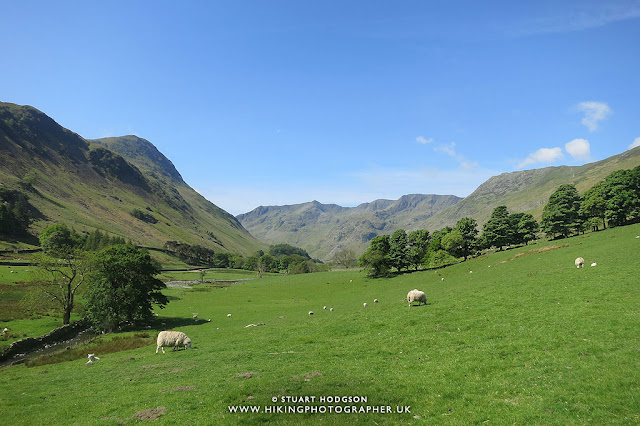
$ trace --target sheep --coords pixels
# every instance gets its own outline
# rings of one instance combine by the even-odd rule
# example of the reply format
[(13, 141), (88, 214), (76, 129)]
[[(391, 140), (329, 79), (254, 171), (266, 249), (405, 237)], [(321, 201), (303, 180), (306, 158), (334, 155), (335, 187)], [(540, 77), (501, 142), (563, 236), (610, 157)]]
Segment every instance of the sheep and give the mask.
[(230, 314), (229, 312), (227, 315), (228, 318), (231, 318), (232, 316), (231, 312)]
[(327, 308), (326, 304), (324, 307), (323, 305), (323, 310), (326, 310)]
[(313, 311), (309, 311), (308, 314), (309, 315), (314, 315), (314, 312)]
[(368, 305), (365, 301), (363, 304), (363, 307), (367, 307)]
[(407, 297), (409, 308), (415, 300), (419, 302), (419, 307), (423, 302), (426, 306), (427, 302), (426, 294), (422, 291), (415, 289), (408, 292)]
[(597, 266), (597, 263), (595, 262), (594, 261), (591, 265), (591, 267), (593, 267)]
[(334, 310), (334, 308), (332, 307), (329, 309), (332, 313)]
[(584, 259), (581, 257), (577, 257), (575, 261), (575, 266), (578, 268), (584, 267), (584, 263), (585, 263)]
[(93, 364), (93, 361), (99, 360), (100, 358), (95, 356), (95, 354), (88, 354), (88, 360), (86, 364), (87, 365)]
[(376, 299), (378, 298), (374, 299), (374, 303), (379, 303), (378, 299)]
[(187, 349), (191, 348), (191, 340), (185, 333), (177, 331), (161, 331), (158, 335), (157, 342), (157, 346), (156, 353), (158, 353), (158, 350), (162, 348), (162, 353), (165, 354), (164, 346), (171, 346), (174, 348), (183, 346)]

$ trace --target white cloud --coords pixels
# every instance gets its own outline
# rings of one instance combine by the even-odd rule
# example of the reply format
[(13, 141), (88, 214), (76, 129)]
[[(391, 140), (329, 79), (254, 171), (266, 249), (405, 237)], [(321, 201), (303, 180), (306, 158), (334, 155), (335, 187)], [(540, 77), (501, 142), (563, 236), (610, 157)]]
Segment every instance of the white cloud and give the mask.
[(595, 131), (598, 127), (599, 122), (605, 119), (609, 115), (611, 114), (611, 108), (605, 103), (598, 102), (592, 101), (582, 102), (577, 105), (577, 109), (585, 114), (581, 122), (584, 125), (591, 131)]
[(429, 144), (434, 142), (433, 138), (428, 138), (428, 139), (422, 136), (418, 136), (416, 139), (417, 142), (423, 144)]
[(590, 161), (590, 144), (587, 140), (583, 139), (574, 139), (566, 144), (565, 147), (566, 151), (576, 160), (581, 161)]
[(440, 145), (433, 148), (434, 151), (444, 153), (453, 158), (458, 162), (461, 167), (467, 170), (472, 171), (478, 167), (478, 163), (469, 161), (462, 155), (458, 154), (455, 148), (456, 146), (455, 142), (452, 142), (448, 145)]
[(640, 137), (637, 137), (633, 142), (633, 143), (629, 145), (629, 149), (631, 149), (640, 146)]
[(530, 164), (541, 163), (551, 163), (563, 157), (562, 149), (559, 147), (552, 148), (541, 148), (528, 156), (525, 160), (521, 161), (517, 166), (517, 168), (521, 168)]

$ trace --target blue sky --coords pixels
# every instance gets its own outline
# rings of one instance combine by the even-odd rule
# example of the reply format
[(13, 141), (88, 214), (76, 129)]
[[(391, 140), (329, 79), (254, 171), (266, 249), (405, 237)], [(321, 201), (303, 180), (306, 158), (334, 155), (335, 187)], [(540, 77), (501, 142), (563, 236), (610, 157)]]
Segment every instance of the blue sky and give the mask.
[(396, 199), (410, 192), (467, 195), (488, 178), (504, 172), (564, 164), (579, 165), (620, 153), (640, 142), (640, 1), (348, 1), (107, 1), (41, 1), (3, 2), (0, 18), (0, 100), (36, 107), (86, 139), (133, 134), (149, 140), (175, 164), (185, 181), (214, 203), (233, 214), (245, 213), (260, 205), (292, 204), (315, 200), (349, 206), (381, 198)]

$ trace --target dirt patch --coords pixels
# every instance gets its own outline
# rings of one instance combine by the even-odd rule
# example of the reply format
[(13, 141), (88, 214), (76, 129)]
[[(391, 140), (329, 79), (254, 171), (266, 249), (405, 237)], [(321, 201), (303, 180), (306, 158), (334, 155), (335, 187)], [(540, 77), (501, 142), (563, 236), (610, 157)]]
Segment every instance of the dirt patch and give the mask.
[(248, 379), (253, 377), (257, 376), (257, 374), (253, 372), (246, 372), (244, 373), (240, 373), (236, 374), (236, 378)]
[(561, 245), (555, 245), (543, 247), (523, 252), (517, 254), (510, 258), (510, 260), (513, 260), (520, 257), (533, 254), (537, 254), (553, 250), (562, 248), (570, 246), (567, 244), (563, 244)]
[(134, 418), (145, 421), (148, 420), (156, 420), (160, 416), (166, 414), (166, 407), (158, 407), (160, 408), (155, 408), (136, 412), (133, 416)]
[(162, 392), (162, 393), (177, 392), (187, 392), (196, 388), (195, 386), (179, 386), (181, 387), (176, 387)]
[(317, 371), (315, 372), (307, 373), (303, 375), (300, 376), (296, 375), (292, 376), (292, 378), (297, 380), (302, 379), (305, 381), (309, 381), (315, 377), (320, 376), (322, 376), (322, 373)]

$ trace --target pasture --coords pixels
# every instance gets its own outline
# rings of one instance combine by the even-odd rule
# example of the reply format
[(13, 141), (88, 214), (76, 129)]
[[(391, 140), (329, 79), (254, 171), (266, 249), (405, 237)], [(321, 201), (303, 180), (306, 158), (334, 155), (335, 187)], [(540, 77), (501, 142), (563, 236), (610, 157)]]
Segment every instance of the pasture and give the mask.
[[(640, 224), (489, 254), (440, 270), (404, 274), (388, 279), (368, 279), (359, 271), (346, 271), (288, 276), (271, 276), (223, 288), (205, 284), (165, 290), (172, 302), (162, 311), (152, 335), (163, 329), (162, 321), (189, 335), (194, 348), (155, 354), (155, 343), (136, 349), (102, 355), (93, 365), (85, 366), (86, 359), (34, 367), (16, 366), (0, 370), (0, 400), (4, 416), (19, 424), (101, 424), (134, 423), (156, 418), (156, 424), (252, 424), (270, 422), (278, 424), (318, 423), (401, 424), (636, 424), (640, 422), (640, 288), (639, 273)], [(427, 292), (428, 305), (409, 308), (402, 299), (413, 287)], [(352, 402), (320, 402), (320, 397), (350, 397)], [(577, 270), (573, 259), (584, 256), (586, 267)], [(282, 411), (299, 406), (302, 412), (286, 413)], [(326, 412), (303, 412), (313, 408)], [(293, 402), (307, 396), (307, 402)]]

